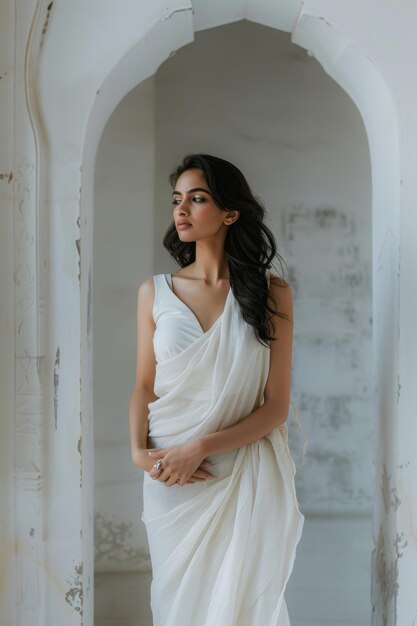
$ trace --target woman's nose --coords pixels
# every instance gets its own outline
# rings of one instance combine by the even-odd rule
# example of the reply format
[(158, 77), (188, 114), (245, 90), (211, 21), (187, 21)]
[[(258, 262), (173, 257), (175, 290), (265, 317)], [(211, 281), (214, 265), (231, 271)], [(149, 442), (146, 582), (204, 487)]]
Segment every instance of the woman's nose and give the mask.
[(182, 200), (177, 206), (176, 208), (178, 212), (182, 214), (183, 213), (187, 211), (186, 200)]

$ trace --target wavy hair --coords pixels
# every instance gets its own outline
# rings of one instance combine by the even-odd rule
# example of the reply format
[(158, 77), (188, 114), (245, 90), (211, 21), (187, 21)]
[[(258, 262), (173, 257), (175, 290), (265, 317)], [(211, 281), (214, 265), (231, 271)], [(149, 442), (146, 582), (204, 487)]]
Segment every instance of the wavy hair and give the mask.
[[(269, 341), (275, 339), (268, 333), (274, 329), (271, 319), (275, 315), (288, 319), (286, 315), (270, 307), (268, 300), (276, 301), (268, 291), (266, 272), (271, 266), (272, 260), (277, 257), (283, 271), (283, 259), (278, 253), (274, 235), (264, 222), (266, 211), (259, 198), (254, 196), (243, 174), (235, 165), (221, 158), (207, 154), (194, 153), (185, 155), (182, 161), (169, 175), (169, 182), (173, 190), (180, 175), (187, 170), (196, 168), (200, 169), (217, 206), (225, 211), (239, 210), (239, 218), (229, 226), (224, 245), (224, 251), (229, 269), (231, 289), (241, 308), (242, 316), (247, 323), (253, 326), (257, 340), (263, 345), (269, 348)], [(186, 267), (195, 261), (196, 242), (184, 242), (179, 239), (174, 219), (163, 236), (163, 245), (182, 268)], [(273, 281), (282, 286), (286, 286), (285, 280)], [(285, 275), (282, 270), (281, 279)]]

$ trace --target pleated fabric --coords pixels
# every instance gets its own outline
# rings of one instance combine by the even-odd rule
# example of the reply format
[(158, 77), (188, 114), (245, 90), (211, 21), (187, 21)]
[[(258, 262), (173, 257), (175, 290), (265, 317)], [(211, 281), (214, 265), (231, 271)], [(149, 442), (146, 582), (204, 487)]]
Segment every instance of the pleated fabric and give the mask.
[[(260, 440), (237, 449), (208, 456), (213, 465), (207, 468), (216, 478), (212, 480), (168, 487), (144, 473), (142, 519), (146, 528), (152, 565), (151, 606), (154, 626), (290, 626), (284, 594), (294, 563), (297, 545), (302, 535), (304, 517), (298, 507), (294, 479), (296, 469), (289, 450), (287, 426), (285, 422)], [(157, 399), (149, 404), (149, 447), (162, 448), (184, 442), (231, 426), (247, 416), (264, 402), (264, 391), (269, 369), (269, 349), (257, 340), (252, 326), (244, 321), (237, 301), (230, 288), (223, 313), (207, 332), (203, 331), (194, 313), (173, 293), (171, 276), (167, 274), (154, 275), (155, 299), (153, 312), (155, 321), (154, 347), (157, 363), (154, 389)]]

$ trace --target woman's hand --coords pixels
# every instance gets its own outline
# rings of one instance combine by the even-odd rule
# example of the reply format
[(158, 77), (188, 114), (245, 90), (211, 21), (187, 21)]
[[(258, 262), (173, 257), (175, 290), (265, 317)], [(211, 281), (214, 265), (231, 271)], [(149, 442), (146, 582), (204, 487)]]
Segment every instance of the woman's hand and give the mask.
[(153, 479), (157, 479), (167, 486), (171, 486), (178, 482), (181, 485), (192, 482), (215, 478), (211, 473), (198, 468), (204, 465), (212, 465), (211, 461), (205, 460), (198, 443), (196, 440), (173, 446), (148, 451), (148, 455), (152, 461), (152, 466), (157, 460), (162, 459), (162, 466), (158, 471), (153, 467), (148, 473)]

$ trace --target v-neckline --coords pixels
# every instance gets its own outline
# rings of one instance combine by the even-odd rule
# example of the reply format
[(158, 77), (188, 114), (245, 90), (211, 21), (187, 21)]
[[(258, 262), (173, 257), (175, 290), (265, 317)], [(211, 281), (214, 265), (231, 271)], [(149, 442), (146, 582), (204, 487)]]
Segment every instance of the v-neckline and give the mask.
[[(198, 325), (202, 335), (207, 335), (220, 321), (223, 317), (225, 313), (231, 291), (231, 287), (229, 284), (229, 287), (224, 306), (222, 313), (218, 317), (208, 330), (204, 331), (197, 317), (190, 307), (183, 302), (174, 292), (172, 288), (172, 274), (164, 274), (165, 282), (167, 287), (174, 298), (191, 314)], [(170, 283), (168, 280), (168, 275), (170, 279)]]

